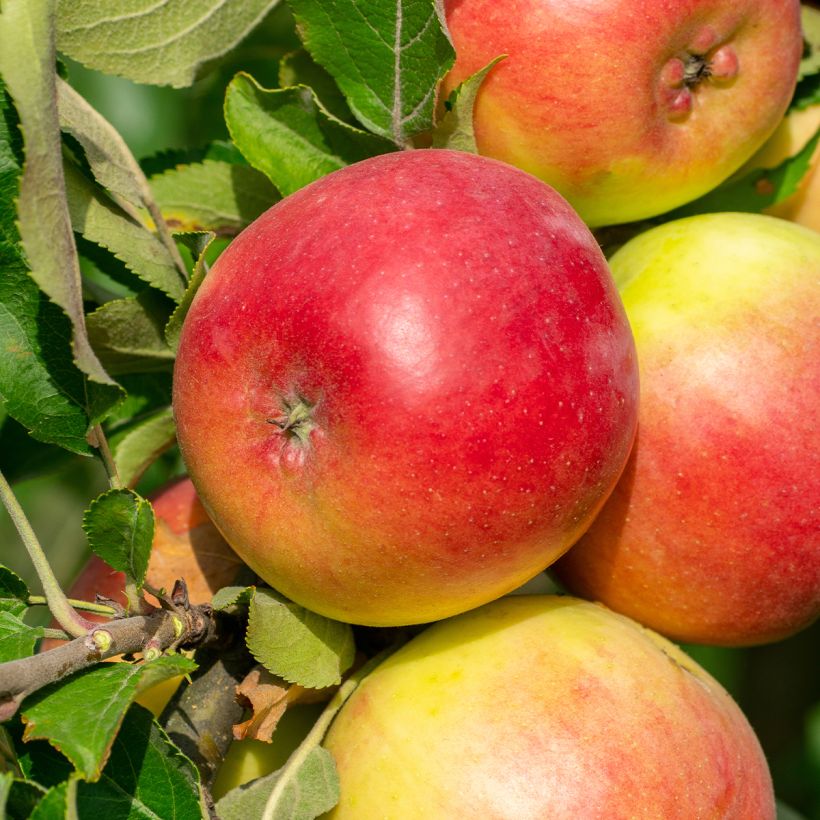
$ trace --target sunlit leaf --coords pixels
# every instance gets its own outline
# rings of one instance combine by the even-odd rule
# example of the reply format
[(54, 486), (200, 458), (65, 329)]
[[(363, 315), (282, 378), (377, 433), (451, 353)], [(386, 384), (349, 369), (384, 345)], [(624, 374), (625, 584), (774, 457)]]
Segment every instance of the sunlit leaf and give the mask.
[(194, 3), (187, 0), (120, 0), (113, 5), (107, 0), (58, 0), (58, 46), (63, 53), (91, 68), (125, 77), (137, 82), (180, 87), (191, 85), (204, 64), (227, 52), (258, 24), (279, 0), (200, 0)]
[(289, 0), (304, 44), (315, 60), (331, 74), (345, 95), (350, 108), (364, 126), (400, 146), (406, 146), (411, 136), (432, 127), (438, 82), (453, 64), (454, 50), (443, 25), (441, 8), (432, 0), (370, 0), (366, 4), (353, 0)]
[(102, 664), (79, 673), (66, 680), (48, 687), (32, 695), (24, 702), (23, 719), (26, 724), (24, 739), (45, 739), (61, 751), (72, 763), (83, 778), (90, 781), (98, 780), (109, 756), (112, 745), (128, 708), (139, 693), (163, 680), (193, 671), (197, 664), (182, 656), (162, 656), (154, 661), (139, 664), (117, 663)]
[(479, 89), (487, 75), (500, 60), (505, 59), (502, 54), (462, 82), (451, 94), (446, 103), (445, 113), (433, 132), (432, 141), (433, 147), (454, 149), (477, 154), (478, 150), (476, 143), (473, 125), (473, 110)]
[(276, 190), (262, 173), (246, 165), (206, 159), (202, 162), (181, 165), (151, 178), (150, 184), (163, 216), (172, 229), (178, 231), (211, 231), (223, 234), (236, 234), (280, 198)]
[(270, 671), (290, 682), (309, 688), (321, 688), (339, 683), (343, 672), (352, 664), (355, 648), (350, 625), (321, 616), (290, 601), (270, 589), (258, 589), (250, 602), (246, 642), (253, 656)]
[(262, 89), (249, 75), (239, 74), (233, 79), (226, 92), (225, 116), (232, 138), (249, 162), (268, 177), (284, 196), (323, 176), (351, 163), (394, 149), (390, 143), (338, 120), (321, 107), (311, 89), (303, 86), (272, 90)]
[[(267, 816), (274, 820), (312, 820), (333, 808), (339, 800), (339, 783), (334, 760), (328, 751), (318, 746), (312, 749), (299, 766), (284, 767), (276, 772), (229, 791), (217, 804), (216, 809), (221, 820), (245, 820)], [(278, 786), (282, 793), (268, 806), (271, 795)], [(267, 807), (269, 814), (264, 815)]]
[(91, 378), (108, 389), (111, 403), (120, 399), (120, 392), (95, 355), (86, 337), (79, 264), (64, 193), (65, 189), (61, 155), (61, 140), (56, 101), (56, 87), (53, 4), (47, 0), (4, 0), (0, 14), (0, 71), (18, 112), (25, 145), (25, 160), (17, 203), (19, 232), (31, 274), (48, 297), (63, 309), (71, 321), (73, 330), (73, 353), (79, 368)]
[(149, 560), (154, 530), (154, 517), (151, 504), (131, 489), (114, 489), (102, 494), (92, 502), (83, 519), (83, 528), (86, 532), (91, 549), (115, 570), (124, 573), (141, 585), (145, 577)]

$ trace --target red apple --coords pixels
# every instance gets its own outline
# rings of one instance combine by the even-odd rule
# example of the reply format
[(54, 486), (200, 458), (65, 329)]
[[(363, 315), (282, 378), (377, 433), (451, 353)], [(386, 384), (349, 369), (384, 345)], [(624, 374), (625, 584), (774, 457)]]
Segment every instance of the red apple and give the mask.
[(562, 198), (532, 176), (493, 160), (453, 151), (418, 150), (377, 157), (333, 173), (283, 200), (246, 229), (217, 261), (194, 300), (184, 324), (174, 376), (174, 406), (181, 452), (205, 506), (237, 553), (274, 588), (312, 610), (352, 623), (395, 625), (437, 619), (481, 604), (517, 587), (556, 559), (585, 530), (622, 471), (634, 434), (638, 385), (632, 337), (604, 258), (588, 230)]
[(506, 598), (429, 628), (379, 666), (355, 691), (333, 723), (325, 743), (337, 762), (342, 799), (328, 817), (334, 820), (382, 818), (446, 818), (584, 820), (691, 820), (698, 817), (726, 820), (773, 820), (775, 812), (771, 780), (758, 740), (738, 707), (716, 682), (673, 644), (627, 619), (594, 604), (568, 598), (537, 596)]
[(499, 55), (509, 55), (491, 71), (479, 92), (473, 120), (480, 153), (510, 162), (542, 178), (566, 196), (589, 225), (597, 226), (630, 221), (662, 213), (706, 193), (739, 168), (775, 129), (790, 101), (802, 48), (798, 0), (445, 0), (446, 19), (458, 57), (444, 84), (445, 93)]
[(778, 640), (808, 625), (820, 615), (820, 528), (817, 516), (820, 499), (820, 323), (820, 235), (810, 230), (775, 218), (748, 214), (714, 214), (672, 222), (636, 237), (610, 259), (637, 340), (642, 390), (638, 436), (632, 458), (616, 490), (584, 538), (556, 566), (557, 575), (573, 592), (602, 602), (678, 640), (710, 644), (743, 645)]

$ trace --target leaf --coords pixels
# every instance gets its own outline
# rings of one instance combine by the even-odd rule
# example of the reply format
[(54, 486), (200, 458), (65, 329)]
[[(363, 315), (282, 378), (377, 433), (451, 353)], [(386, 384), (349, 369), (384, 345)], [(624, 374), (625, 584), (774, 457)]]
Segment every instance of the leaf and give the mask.
[(144, 418), (139, 419), (124, 431), (109, 437), (109, 442), (120, 479), (125, 486), (132, 487), (136, 485), (143, 473), (159, 456), (175, 443), (176, 430), (171, 407), (166, 407)]
[(264, 173), (283, 195), (288, 195), (314, 180), (354, 162), (393, 150), (390, 143), (338, 120), (322, 108), (311, 89), (304, 86), (273, 90), (262, 89), (250, 75), (238, 74), (227, 87), (225, 102), (225, 119), (233, 140), (251, 165)]
[(76, 820), (77, 816), (76, 803), (76, 791), (77, 783), (76, 779), (72, 778), (49, 789), (30, 815), (29, 820)]
[(708, 194), (664, 216), (664, 219), (674, 219), (700, 213), (732, 211), (745, 212), (759, 212), (772, 205), (785, 199), (797, 190), (801, 180), (810, 167), (811, 158), (820, 138), (819, 130), (796, 155), (787, 159), (773, 169), (758, 169), (738, 179), (731, 179)]
[(92, 450), (85, 438), (91, 423), (83, 374), (75, 367), (71, 353), (71, 325), (64, 313), (55, 305), (47, 300), (25, 270), (3, 264), (0, 257), (0, 351), (0, 395), (6, 403), (6, 411), (40, 441), (57, 445), (78, 454), (90, 455)]
[(44, 635), (42, 627), (32, 627), (26, 624), (15, 615), (8, 611), (0, 611), (0, 663), (27, 657), (33, 655), (36, 642)]
[(193, 272), (190, 278), (188, 286), (182, 299), (165, 326), (164, 335), (166, 342), (172, 351), (177, 352), (184, 321), (196, 293), (207, 275), (208, 269), (205, 258), (206, 253), (215, 236), (213, 233), (206, 236), (207, 240), (201, 249), (196, 259)]
[(154, 514), (150, 503), (131, 489), (114, 489), (100, 495), (92, 502), (83, 519), (83, 528), (86, 532), (91, 549), (116, 571), (123, 572), (141, 586), (144, 581), (151, 549), (154, 530)]
[(153, 371), (169, 369), (174, 361), (174, 352), (165, 341), (164, 329), (171, 313), (171, 307), (166, 298), (155, 292), (147, 291), (138, 296), (114, 300), (106, 303), (87, 317), (89, 337), (98, 355), (110, 372), (115, 374)]
[(20, 616), (28, 607), (29, 590), (25, 582), (15, 572), (0, 564), (0, 613), (9, 613), (15, 616)]
[(47, 300), (30, 277), (19, 241), (13, 202), (17, 194), (22, 165), (22, 146), (16, 113), (0, 82), (0, 274), (0, 396), (6, 403), (6, 411), (39, 440), (63, 446), (75, 452), (89, 455), (91, 451), (85, 437), (89, 424), (83, 376), (73, 363), (71, 348), (71, 323), (59, 308)]
[(453, 90), (445, 104), (446, 110), (440, 122), (433, 131), (432, 146), (436, 148), (448, 148), (477, 154), (478, 150), (475, 139), (473, 124), (473, 111), (477, 95), (481, 85), (492, 68), (507, 56), (500, 55), (478, 71), (466, 79)]
[(56, 86), (59, 118), (61, 129), (75, 138), (82, 146), (94, 177), (100, 185), (136, 206), (142, 206), (150, 196), (150, 189), (141, 169), (119, 132), (76, 91), (65, 81), (58, 77)]
[(353, 0), (289, 0), (303, 43), (314, 59), (332, 75), (343, 92), (353, 113), (368, 129), (404, 147), (412, 136), (432, 127), (438, 82), (453, 64), (455, 54), (443, 23), (443, 14), (438, 3), (431, 0), (370, 0), (366, 4)]
[(91, 784), (82, 783), (78, 784), (77, 805), (80, 817), (120, 817), (171, 820), (200, 820), (204, 815), (200, 802), (199, 775), (191, 761), (182, 754), (152, 717), (150, 711), (134, 705), (128, 712), (111, 750), (110, 757), (98, 782)]
[[(217, 813), (221, 820), (244, 820), (266, 817), (276, 820), (311, 820), (333, 808), (339, 800), (339, 782), (334, 760), (328, 751), (316, 745), (298, 767), (284, 767), (276, 772), (229, 791), (216, 804)], [(281, 782), (282, 793), (268, 806), (270, 795)]]
[(233, 726), (233, 735), (236, 740), (251, 738), (270, 743), (280, 720), (291, 705), (298, 703), (319, 703), (330, 699), (336, 687), (329, 687), (322, 689), (306, 689), (295, 684), (290, 684), (260, 666), (256, 666), (250, 671), (236, 688), (236, 700), (250, 712), (245, 722)]
[(108, 0), (61, 0), (58, 4), (58, 46), (61, 52), (91, 68), (142, 83), (183, 87), (193, 83), (204, 64), (228, 52), (277, 4), (277, 0), (203, 0), (193, 3), (182, 0), (121, 0), (113, 7)]
[(255, 593), (255, 587), (230, 586), (222, 588), (215, 593), (211, 602), (213, 609), (218, 611), (227, 609), (233, 606), (249, 604)]
[(72, 324), (73, 354), (78, 367), (94, 381), (103, 386), (100, 398), (105, 397), (109, 404), (119, 400), (121, 392), (96, 358), (86, 336), (79, 264), (64, 194), (65, 188), (61, 155), (61, 141), (56, 101), (55, 51), (53, 33), (53, 4), (47, 0), (4, 0), (0, 14), (0, 71), (17, 108), (25, 146), (25, 160), (17, 202), (18, 229), (32, 275), (41, 289), (66, 313)]
[(270, 589), (258, 589), (250, 602), (246, 643), (252, 655), (270, 671), (290, 682), (309, 688), (321, 688), (339, 683), (343, 672), (352, 665), (355, 648), (351, 625), (321, 616), (290, 601)]
[(307, 86), (313, 90), (321, 106), (335, 117), (346, 122), (352, 121), (354, 117), (343, 95), (330, 74), (313, 60), (308, 52), (304, 49), (299, 49), (286, 55), (280, 60), (278, 78), (280, 87)]
[(151, 178), (150, 184), (163, 216), (171, 229), (179, 231), (212, 231), (222, 234), (236, 234), (279, 199), (278, 193), (265, 176), (249, 166), (213, 160), (183, 165)]
[(60, 783), (69, 777), (73, 769), (69, 761), (48, 743), (44, 741), (23, 742), (24, 727), (19, 718), (4, 724), (8, 735), (13, 739), (17, 766), (25, 779), (30, 782), (35, 782), (42, 786), (44, 791)]
[[(30, 817), (38, 802), (43, 798), (47, 790), (38, 784), (27, 780), (13, 779), (6, 807), (8, 820), (16, 820)], [(0, 817), (4, 817), (1, 809), (0, 811)]]
[(0, 772), (0, 817), (4, 818), (7, 816), (6, 811), (7, 802), (8, 798), (14, 778), (11, 772)]
[(820, 73), (813, 74), (805, 78), (798, 83), (790, 104), (790, 110), (803, 110), (819, 103), (820, 103)]
[(84, 671), (29, 696), (21, 716), (26, 724), (23, 740), (45, 739), (69, 759), (82, 777), (92, 782), (98, 780), (110, 753), (112, 745), (129, 706), (140, 692), (168, 678), (189, 673), (197, 667), (194, 662), (180, 655), (161, 657), (149, 662), (134, 664), (124, 663), (105, 663)]
[(65, 166), (66, 194), (73, 228), (87, 239), (109, 250), (141, 279), (178, 302), (184, 293), (185, 285), (167, 248), (146, 226), (134, 220), (103, 195), (101, 190), (88, 180), (72, 162), (66, 161)]

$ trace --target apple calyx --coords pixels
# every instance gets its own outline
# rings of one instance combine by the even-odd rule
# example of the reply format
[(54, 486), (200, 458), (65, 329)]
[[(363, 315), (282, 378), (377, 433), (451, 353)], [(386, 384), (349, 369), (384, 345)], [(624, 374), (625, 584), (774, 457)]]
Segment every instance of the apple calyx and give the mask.
[(684, 62), (683, 79), (683, 85), (689, 88), (694, 88), (701, 82), (711, 76), (712, 71), (711, 66), (705, 55), (693, 54), (689, 54)]
[(292, 399), (282, 398), (283, 413), (279, 416), (267, 419), (268, 423), (276, 427), (292, 441), (295, 440), (304, 445), (309, 443), (311, 431), (317, 426), (313, 416), (315, 405), (299, 395)]

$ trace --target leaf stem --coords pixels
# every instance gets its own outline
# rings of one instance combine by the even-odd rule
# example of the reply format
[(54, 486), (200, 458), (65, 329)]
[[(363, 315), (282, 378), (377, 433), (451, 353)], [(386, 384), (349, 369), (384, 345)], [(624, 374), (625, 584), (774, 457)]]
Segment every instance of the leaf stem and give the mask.
[(123, 485), (121, 480), (106, 437), (101, 425), (98, 424), (93, 426), (91, 433), (91, 442), (97, 449), (106, 471), (108, 477), (109, 485), (112, 489), (122, 489)]
[(4, 475), (0, 471), (0, 496), (22, 540), (41, 582), (50, 611), (63, 629), (75, 638), (83, 636), (95, 625), (80, 616), (73, 608), (61, 588), (33, 529)]
[[(68, 603), (76, 610), (84, 611), (107, 616), (113, 616), (117, 615), (116, 610), (110, 606), (93, 602), (78, 600), (80, 599), (67, 598)], [(29, 595), (27, 602), (29, 606), (43, 605), (47, 605), (48, 602), (45, 596)]]

